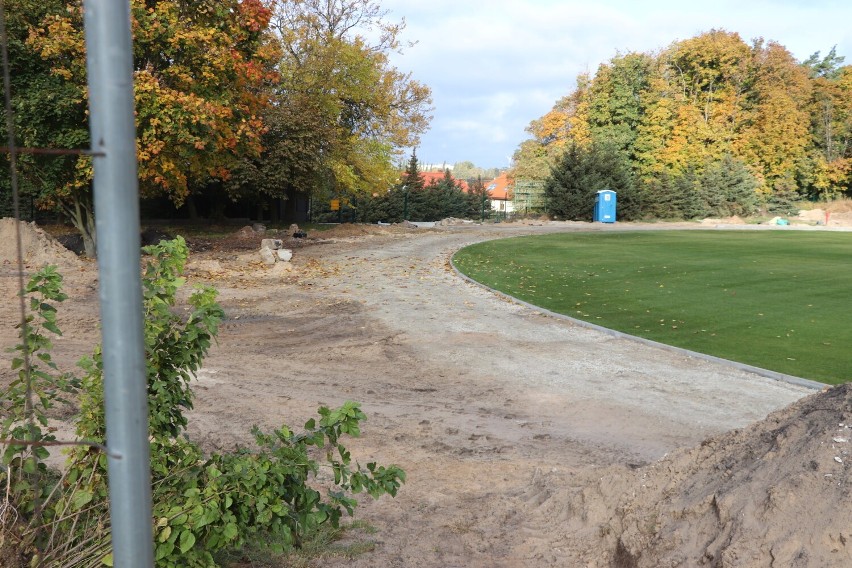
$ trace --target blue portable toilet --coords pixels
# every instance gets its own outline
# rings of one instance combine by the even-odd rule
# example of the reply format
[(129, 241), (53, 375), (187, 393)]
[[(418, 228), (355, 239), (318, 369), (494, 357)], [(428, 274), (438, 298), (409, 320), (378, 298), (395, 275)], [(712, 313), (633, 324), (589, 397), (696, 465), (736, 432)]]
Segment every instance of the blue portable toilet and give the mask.
[(605, 223), (614, 223), (616, 220), (616, 192), (609, 189), (598, 191), (596, 195), (594, 207), (593, 221)]

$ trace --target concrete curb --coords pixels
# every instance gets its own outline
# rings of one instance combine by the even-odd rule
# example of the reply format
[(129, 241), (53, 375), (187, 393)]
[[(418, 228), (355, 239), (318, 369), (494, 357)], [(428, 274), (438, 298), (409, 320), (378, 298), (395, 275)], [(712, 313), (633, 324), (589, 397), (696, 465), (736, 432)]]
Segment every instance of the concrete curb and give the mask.
[(821, 390), (830, 386), (826, 384), (741, 363), (661, 343), (607, 328), (562, 314), (557, 313), (516, 298), (473, 280), (462, 273), (455, 265), (454, 258), (459, 249), (450, 256), (450, 264), (456, 274), (464, 280), (512, 302), (526, 307), (551, 317), (567, 321), (579, 326), (595, 330), (613, 337), (632, 341), (674, 353), (712, 362), (782, 382), (815, 390)]

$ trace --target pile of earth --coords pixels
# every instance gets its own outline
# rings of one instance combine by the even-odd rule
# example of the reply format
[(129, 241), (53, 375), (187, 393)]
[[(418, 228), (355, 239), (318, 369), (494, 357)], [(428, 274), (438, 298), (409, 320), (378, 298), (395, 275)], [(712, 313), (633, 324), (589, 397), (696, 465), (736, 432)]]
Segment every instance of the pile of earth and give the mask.
[(826, 204), (824, 208), (817, 208), (799, 211), (797, 218), (798, 220), (812, 223), (815, 222), (832, 226), (852, 226), (852, 200), (839, 200)]
[(849, 469), (852, 464), (852, 385), (847, 384), (816, 393), (746, 428), (711, 438), (692, 450), (681, 450), (651, 465), (633, 471), (613, 467), (595, 475), (591, 483), (580, 483), (572, 490), (550, 499), (553, 514), (563, 511), (567, 539), (582, 558), (584, 566), (616, 566), (628, 568), (671, 566), (753, 567), (852, 566), (852, 507)]
[(702, 219), (700, 223), (703, 225), (716, 225), (720, 224), (735, 225), (742, 225), (746, 223), (740, 216), (734, 215), (734, 216), (723, 218), (708, 218)]
[(324, 239), (342, 239), (373, 235), (383, 235), (395, 233), (403, 233), (418, 230), (417, 226), (410, 224), (383, 225), (363, 224), (343, 223), (327, 229), (320, 230), (309, 233), (309, 238)]
[[(83, 262), (74, 253), (66, 248), (55, 239), (33, 223), (19, 222), (21, 238), (21, 252), (25, 268), (40, 268), (46, 265), (52, 264), (62, 268), (79, 268)], [(12, 218), (1, 218), (0, 223), (0, 264), (7, 266), (15, 266), (18, 261), (18, 254), (16, 232), (16, 220)]]

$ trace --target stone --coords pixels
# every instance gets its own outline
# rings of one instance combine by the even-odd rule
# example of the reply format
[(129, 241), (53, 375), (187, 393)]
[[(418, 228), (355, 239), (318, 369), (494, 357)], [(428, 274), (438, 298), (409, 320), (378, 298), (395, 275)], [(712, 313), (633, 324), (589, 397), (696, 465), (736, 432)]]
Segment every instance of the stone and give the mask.
[(273, 251), (268, 248), (260, 248), (260, 255), (261, 261), (268, 265), (274, 265), (277, 261), (276, 255)]
[(292, 264), (283, 262), (278, 262), (273, 266), (269, 269), (268, 273), (273, 276), (282, 276), (288, 274), (292, 272), (293, 268)]
[(285, 262), (289, 262), (292, 258), (293, 254), (292, 250), (288, 249), (277, 249), (277, 255), (278, 259)]
[(265, 233), (267, 229), (265, 225), (261, 223), (254, 223), (251, 227), (254, 232), (257, 233)]
[(271, 250), (276, 250), (280, 249), (283, 244), (281, 240), (277, 239), (261, 239), (261, 248), (267, 248)]
[(249, 237), (253, 237), (255, 233), (252, 227), (247, 225), (243, 227), (236, 232), (237, 236), (243, 238)]

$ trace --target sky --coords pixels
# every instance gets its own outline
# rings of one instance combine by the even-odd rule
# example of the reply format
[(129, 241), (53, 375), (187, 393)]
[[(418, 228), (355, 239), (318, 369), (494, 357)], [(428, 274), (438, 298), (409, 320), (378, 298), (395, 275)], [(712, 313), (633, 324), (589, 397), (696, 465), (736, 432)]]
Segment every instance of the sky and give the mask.
[(585, 0), (377, 0), (389, 13), (388, 20), (406, 19), (402, 40), (418, 42), (392, 58), (393, 65), (432, 89), (434, 110), (430, 130), (423, 136), (416, 153), (421, 164), (449, 164), (468, 160), (481, 167), (508, 167), (519, 144), (528, 137), (524, 129), (533, 120), (545, 114), (557, 100), (573, 91), (577, 75), (586, 71), (593, 75), (598, 66), (619, 53), (658, 51), (676, 42), (715, 28), (739, 33), (746, 42), (759, 37), (781, 43), (800, 61), (817, 51), (827, 54), (833, 46), (852, 65), (852, 0)]

